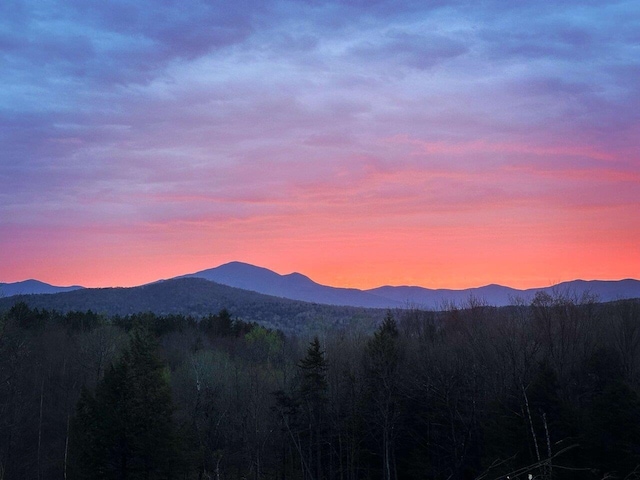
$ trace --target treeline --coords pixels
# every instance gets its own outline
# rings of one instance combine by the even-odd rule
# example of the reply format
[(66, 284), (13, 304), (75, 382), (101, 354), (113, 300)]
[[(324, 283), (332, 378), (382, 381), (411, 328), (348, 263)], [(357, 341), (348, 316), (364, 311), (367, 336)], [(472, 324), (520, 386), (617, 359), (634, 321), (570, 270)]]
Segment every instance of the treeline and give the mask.
[(347, 328), (357, 323), (371, 327), (379, 323), (384, 315), (384, 310), (317, 304), (276, 297), (231, 287), (199, 278), (179, 278), (131, 288), (90, 288), (55, 294), (23, 295), (3, 298), (0, 291), (0, 311), (9, 309), (17, 302), (25, 302), (31, 309), (54, 310), (62, 313), (91, 310), (109, 316), (124, 316), (142, 312), (152, 312), (157, 315), (202, 318), (224, 309), (248, 322), (255, 322), (268, 328), (281, 330), (289, 335), (304, 335), (310, 331), (320, 332), (337, 328)]
[(390, 312), (374, 332), (355, 329), (329, 332), (318, 338), (295, 338), (233, 317), (225, 310), (200, 320), (181, 315), (161, 316), (150, 313), (108, 318), (89, 311), (62, 314), (17, 304), (0, 316), (0, 479), (300, 479), (304, 480), (409, 479), (574, 479), (635, 478), (640, 470), (640, 302), (636, 300), (599, 304), (589, 300), (539, 294), (531, 304), (495, 309), (474, 300), (436, 312), (409, 310)]

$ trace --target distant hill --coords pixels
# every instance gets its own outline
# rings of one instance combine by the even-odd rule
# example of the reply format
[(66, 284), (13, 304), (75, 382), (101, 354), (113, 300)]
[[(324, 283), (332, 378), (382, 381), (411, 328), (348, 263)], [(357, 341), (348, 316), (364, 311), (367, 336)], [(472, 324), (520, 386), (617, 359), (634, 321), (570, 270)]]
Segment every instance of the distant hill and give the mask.
[(601, 302), (632, 298), (640, 298), (640, 281), (631, 279), (616, 281), (588, 281), (578, 280), (562, 283), (549, 287), (520, 290), (499, 285), (491, 285), (460, 290), (444, 289), (431, 289), (415, 286), (385, 286), (367, 290), (324, 286), (299, 273), (281, 275), (268, 269), (239, 262), (231, 262), (218, 267), (183, 276), (190, 278), (203, 278), (225, 285), (279, 297), (324, 304), (362, 307), (369, 308), (392, 308), (415, 307), (438, 309), (448, 303), (462, 304), (473, 298), (493, 306), (504, 306), (512, 304), (516, 298), (530, 303), (537, 291), (545, 291), (551, 294), (561, 294), (579, 298), (586, 293), (593, 295)]
[[(640, 281), (632, 279), (613, 281), (592, 281), (576, 280), (562, 283), (549, 287), (521, 290), (494, 284), (480, 287), (459, 290), (447, 289), (430, 289), (417, 286), (384, 286), (366, 290), (332, 287), (319, 284), (303, 274), (297, 273), (282, 275), (265, 268), (239, 262), (232, 262), (217, 267), (177, 277), (171, 280), (184, 279), (204, 279), (218, 284), (280, 298), (326, 305), (380, 309), (413, 307), (437, 310), (450, 304), (463, 305), (472, 299), (493, 306), (506, 306), (511, 304), (517, 299), (529, 303), (538, 291), (545, 291), (553, 295), (560, 294), (579, 299), (586, 292), (602, 302), (640, 297)], [(0, 298), (18, 295), (41, 294), (52, 294), (75, 291), (84, 288), (79, 286), (56, 287), (33, 279), (22, 282), (0, 284)], [(167, 282), (166, 280), (146, 286)], [(117, 291), (122, 289), (104, 289)]]
[(55, 286), (36, 280), (31, 279), (13, 283), (0, 283), (0, 297), (7, 297), (17, 295), (42, 294), (52, 294), (56, 293), (67, 292), (84, 288), (80, 286), (71, 286), (65, 287)]
[(384, 298), (373, 293), (351, 288), (339, 288), (322, 285), (299, 273), (281, 275), (268, 269), (240, 262), (232, 262), (210, 269), (201, 271), (178, 278), (203, 278), (221, 284), (274, 296), (302, 301), (333, 305), (354, 306), (370, 308), (389, 308), (402, 306), (401, 302), (388, 298)]
[[(385, 286), (372, 289), (368, 291), (403, 304), (439, 309), (448, 304), (460, 305), (469, 302), (472, 298), (494, 306), (504, 306), (512, 304), (514, 298), (523, 297), (523, 291), (499, 285), (489, 285), (487, 286), (460, 290), (446, 289), (430, 289), (414, 286)], [(527, 301), (534, 297), (527, 295)]]
[(197, 278), (182, 278), (157, 282), (143, 286), (126, 288), (90, 288), (48, 295), (19, 295), (0, 299), (0, 311), (6, 311), (17, 302), (23, 301), (31, 307), (65, 312), (90, 310), (107, 315), (124, 315), (142, 312), (152, 312), (165, 315), (180, 314), (201, 317), (217, 313), (225, 307), (233, 316), (249, 322), (256, 322), (266, 327), (280, 329), (287, 333), (299, 333), (353, 325), (370, 326), (376, 325), (384, 316), (385, 311), (351, 307), (340, 307), (316, 304), (269, 296), (220, 284)]
[(578, 280), (565, 282), (549, 287), (520, 290), (499, 285), (491, 285), (461, 290), (439, 289), (428, 289), (420, 287), (400, 287), (386, 286), (366, 291), (383, 297), (407, 304), (425, 306), (437, 309), (447, 303), (463, 304), (473, 298), (492, 306), (505, 306), (513, 304), (517, 299), (529, 304), (537, 292), (543, 291), (553, 295), (563, 295), (575, 299), (579, 299), (584, 295), (593, 295), (598, 302), (606, 302), (625, 299), (640, 298), (640, 281), (631, 279), (615, 281), (590, 281)]

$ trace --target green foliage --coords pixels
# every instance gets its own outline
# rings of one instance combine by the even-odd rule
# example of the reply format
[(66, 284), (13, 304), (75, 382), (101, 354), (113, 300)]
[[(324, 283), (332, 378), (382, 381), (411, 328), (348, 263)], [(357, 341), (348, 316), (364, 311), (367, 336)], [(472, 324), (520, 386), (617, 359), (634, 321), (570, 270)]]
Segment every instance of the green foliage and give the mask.
[(255, 326), (244, 335), (244, 340), (249, 348), (253, 360), (258, 362), (265, 361), (271, 361), (275, 360), (282, 350), (282, 346), (283, 340), (277, 332), (258, 326)]
[(209, 315), (199, 321), (199, 329), (211, 337), (226, 337), (234, 334), (234, 323), (228, 310), (224, 308), (216, 315)]

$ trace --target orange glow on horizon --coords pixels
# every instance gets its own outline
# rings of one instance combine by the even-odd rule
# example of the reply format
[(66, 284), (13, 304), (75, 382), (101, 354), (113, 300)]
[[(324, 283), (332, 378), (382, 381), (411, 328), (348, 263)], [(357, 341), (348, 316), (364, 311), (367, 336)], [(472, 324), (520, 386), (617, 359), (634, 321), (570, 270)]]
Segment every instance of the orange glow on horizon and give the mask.
[[(495, 219), (485, 225), (478, 221), (465, 226), (447, 225), (424, 227), (394, 227), (385, 231), (370, 222), (355, 223), (347, 230), (343, 221), (335, 220), (331, 232), (324, 228), (325, 217), (318, 222), (291, 228), (286, 221), (277, 229), (278, 218), (195, 225), (179, 233), (164, 226), (150, 226), (136, 232), (102, 235), (102, 244), (96, 244), (93, 232), (75, 232), (74, 242), (67, 243), (67, 235), (59, 232), (50, 236), (54, 248), (35, 256), (28, 242), (16, 248), (3, 267), (1, 282), (11, 282), (32, 278), (56, 285), (80, 284), (87, 287), (134, 286), (218, 266), (231, 261), (240, 261), (271, 269), (282, 275), (296, 271), (321, 284), (366, 289), (386, 285), (413, 285), (431, 288), (465, 289), (494, 283), (521, 289), (546, 286), (574, 279), (613, 280), (638, 277), (640, 270), (640, 249), (636, 241), (640, 232), (612, 227), (604, 223), (596, 227), (597, 222), (556, 224), (517, 223)], [(608, 214), (595, 212), (592, 216), (606, 218)]]
[(323, 285), (369, 289), (386, 284), (461, 289), (497, 284), (523, 289), (573, 280), (640, 278), (640, 141), (637, 21), (639, 11), (628, 1), (613, 6), (605, 2), (550, 2), (540, 9), (533, 3), (482, 2), (473, 8), (456, 3), (443, 8), (430, 2), (386, 2), (384, 8), (337, 1), (276, 3), (252, 2), (230, 11), (222, 2), (201, 2), (177, 17), (173, 5), (158, 6), (153, 16), (144, 2), (127, 2), (126, 14), (106, 2), (92, 2), (90, 12), (78, 11), (79, 2), (22, 2), (18, 12), (3, 19), (11, 48), (2, 54), (11, 67), (2, 71), (4, 109), (0, 121), (0, 283), (34, 278), (54, 285), (135, 286), (240, 261), (285, 274), (296, 271)]

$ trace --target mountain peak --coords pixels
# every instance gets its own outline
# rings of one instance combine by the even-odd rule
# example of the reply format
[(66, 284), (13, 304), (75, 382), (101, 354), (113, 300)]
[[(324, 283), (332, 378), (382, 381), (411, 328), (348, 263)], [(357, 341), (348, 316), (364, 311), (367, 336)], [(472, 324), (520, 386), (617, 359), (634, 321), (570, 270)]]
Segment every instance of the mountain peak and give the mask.
[(344, 289), (321, 285), (315, 282), (309, 277), (297, 272), (282, 275), (265, 268), (241, 262), (233, 261), (214, 268), (194, 273), (186, 276), (202, 278), (229, 286), (278, 297), (323, 304), (385, 308), (401, 306), (393, 299), (386, 299), (355, 289)]
[(532, 300), (536, 291), (543, 290), (551, 292), (558, 288), (569, 288), (575, 293), (588, 292), (597, 295), (600, 300), (607, 301), (622, 298), (640, 297), (640, 282), (632, 279), (617, 281), (591, 281), (577, 280), (556, 285), (552, 287), (520, 290), (493, 283), (485, 286), (458, 290), (448, 289), (429, 289), (417, 286), (387, 286), (366, 290), (339, 288), (318, 284), (305, 275), (297, 272), (282, 275), (265, 268), (238, 261), (233, 261), (208, 270), (195, 273), (187, 276), (203, 278), (226, 285), (269, 295), (303, 301), (328, 304), (382, 308), (391, 308), (402, 307), (410, 304), (428, 308), (438, 308), (445, 301), (463, 304), (472, 297), (480, 299), (493, 306), (511, 305), (513, 298), (519, 297), (526, 301)]
[[(497, 306), (510, 305), (515, 297), (530, 302), (538, 291), (546, 291), (550, 293), (564, 292), (577, 298), (586, 293), (593, 295), (601, 302), (631, 298), (640, 298), (640, 281), (634, 279), (614, 280), (577, 280), (560, 283), (549, 287), (521, 290), (495, 284), (459, 290), (447, 289), (430, 289), (417, 286), (384, 286), (362, 291), (355, 288), (340, 288), (318, 284), (304, 274), (297, 272), (282, 275), (266, 268), (239, 261), (232, 261), (213, 268), (177, 277), (175, 278), (200, 278), (220, 284), (273, 296), (321, 304), (378, 308), (401, 308), (411, 305), (423, 308), (440, 308), (444, 302), (452, 302), (462, 305), (472, 297), (485, 301), (488, 305)], [(37, 280), (31, 279), (13, 283), (0, 283), (0, 297), (19, 295), (62, 292), (84, 288), (79, 286), (61, 287), (53, 286)]]
[(34, 279), (29, 279), (12, 283), (0, 283), (0, 296), (4, 296), (8, 297), (16, 295), (45, 294), (50, 294), (70, 291), (85, 288), (80, 286), (56, 286)]
[(232, 261), (210, 269), (204, 271), (213, 270), (242, 270), (263, 271), (267, 271), (272, 272), (266, 268), (239, 261)]
[(292, 273), (281, 276), (290, 280), (305, 282), (310, 282), (316, 284), (312, 279), (307, 276), (297, 272), (292, 272)]

